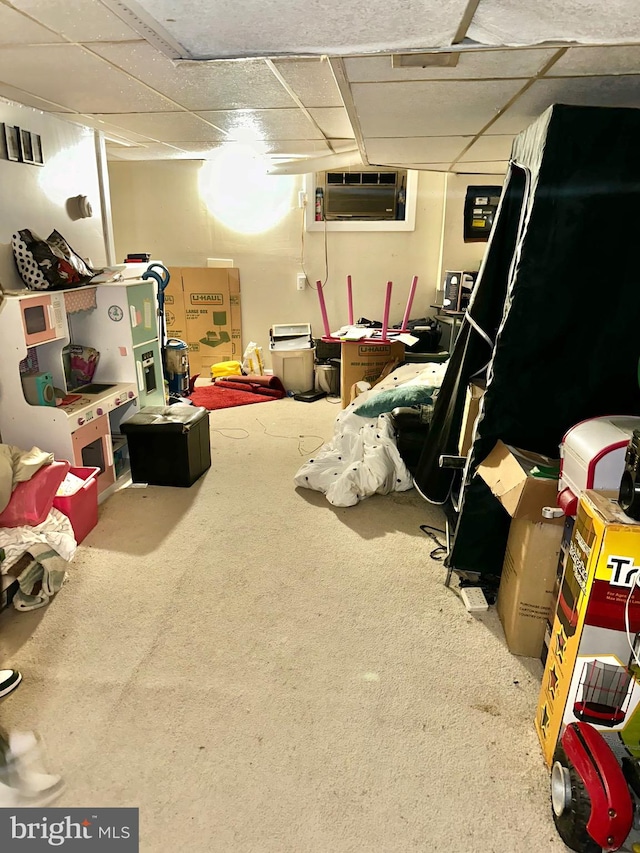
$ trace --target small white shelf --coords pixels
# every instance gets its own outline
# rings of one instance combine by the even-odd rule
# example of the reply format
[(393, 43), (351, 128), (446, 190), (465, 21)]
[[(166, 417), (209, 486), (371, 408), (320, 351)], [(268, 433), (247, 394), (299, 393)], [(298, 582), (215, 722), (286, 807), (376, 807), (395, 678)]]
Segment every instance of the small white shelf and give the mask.
[(304, 192), (306, 193), (307, 201), (305, 212), (305, 228), (307, 232), (371, 232), (407, 232), (415, 230), (415, 221), (418, 179), (416, 170), (407, 170), (407, 181), (405, 211), (405, 220), (379, 220), (371, 221), (365, 220), (315, 221), (315, 174), (305, 174), (304, 179)]

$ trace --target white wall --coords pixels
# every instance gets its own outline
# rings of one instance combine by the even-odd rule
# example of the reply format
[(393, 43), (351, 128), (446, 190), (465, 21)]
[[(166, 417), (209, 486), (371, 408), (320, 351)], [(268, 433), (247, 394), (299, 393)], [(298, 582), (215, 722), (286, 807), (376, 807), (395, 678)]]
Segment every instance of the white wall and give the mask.
[[(297, 206), (298, 189), (302, 188), (302, 177), (295, 179), (289, 211), (278, 225), (260, 234), (246, 235), (230, 230), (209, 213), (198, 192), (199, 161), (165, 161), (137, 162), (113, 161), (109, 163), (110, 184), (117, 260), (122, 261), (127, 252), (145, 251), (169, 265), (206, 266), (208, 257), (231, 258), (240, 270), (244, 345), (253, 339), (267, 351), (271, 323), (311, 322), (316, 337), (323, 333), (316, 291), (309, 288), (302, 292), (296, 291), (296, 274), (301, 270), (302, 232), (302, 211)], [(382, 319), (386, 280), (394, 281), (390, 322), (401, 321), (412, 276), (420, 276), (412, 317), (430, 315), (437, 281), (444, 198), (444, 175), (424, 172), (419, 175), (415, 231), (399, 233), (327, 233), (329, 277), (324, 292), (330, 324), (334, 330), (347, 321), (346, 276), (352, 274), (355, 318)], [(324, 233), (304, 233), (305, 268), (310, 280), (325, 279)]]
[[(11, 249), (11, 236), (16, 230), (28, 228), (45, 238), (56, 228), (82, 257), (89, 257), (96, 267), (104, 266), (106, 259), (101, 214), (97, 164), (94, 142), (94, 131), (27, 107), (0, 101), (0, 121), (41, 135), (45, 164), (40, 167), (4, 159), (5, 153), (0, 154), (0, 167), (0, 284), (4, 290), (22, 289), (24, 285), (17, 273)], [(66, 199), (80, 194), (87, 195), (95, 211), (91, 219), (73, 221), (67, 212)], [(4, 137), (0, 141), (0, 151), (4, 152)]]

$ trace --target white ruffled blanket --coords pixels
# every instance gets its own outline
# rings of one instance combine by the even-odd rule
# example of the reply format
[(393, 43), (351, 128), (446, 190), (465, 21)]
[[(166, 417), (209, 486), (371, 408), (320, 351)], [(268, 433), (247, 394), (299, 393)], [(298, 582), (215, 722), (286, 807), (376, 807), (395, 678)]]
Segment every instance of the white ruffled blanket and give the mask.
[[(389, 413), (394, 408), (428, 401), (436, 396), (447, 367), (446, 363), (407, 364), (398, 368), (375, 387), (361, 394), (337, 416), (333, 438), (299, 469), (294, 478), (296, 486), (323, 492), (330, 503), (336, 506), (352, 506), (370, 495), (409, 490), (413, 485), (413, 479), (401, 458), (396, 445), (395, 430)], [(363, 417), (356, 412), (365, 405), (373, 410), (368, 417)]]

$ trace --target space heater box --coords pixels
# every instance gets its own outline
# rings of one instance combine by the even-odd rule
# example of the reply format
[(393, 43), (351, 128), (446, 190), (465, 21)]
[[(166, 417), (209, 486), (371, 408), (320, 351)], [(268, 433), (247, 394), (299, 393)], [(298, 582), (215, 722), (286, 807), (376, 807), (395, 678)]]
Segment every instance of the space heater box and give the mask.
[[(631, 647), (640, 657), (640, 590), (634, 583), (640, 560), (640, 526), (621, 511), (612, 493), (588, 490), (582, 494), (567, 551), (567, 558), (554, 618), (535, 720), (535, 724), (547, 764), (551, 765), (558, 740), (569, 723), (587, 722), (596, 727), (604, 736), (624, 745), (631, 755), (640, 757), (640, 698), (639, 669)], [(629, 636), (625, 626), (626, 599), (629, 599)]]
[(567, 431), (562, 440), (560, 447), (561, 464), (559, 485), (558, 504), (564, 511), (566, 515), (575, 515), (580, 495), (586, 489), (618, 491), (624, 469), (626, 449), (635, 429), (640, 428), (640, 417), (626, 416), (609, 416), (592, 418), (579, 423)]

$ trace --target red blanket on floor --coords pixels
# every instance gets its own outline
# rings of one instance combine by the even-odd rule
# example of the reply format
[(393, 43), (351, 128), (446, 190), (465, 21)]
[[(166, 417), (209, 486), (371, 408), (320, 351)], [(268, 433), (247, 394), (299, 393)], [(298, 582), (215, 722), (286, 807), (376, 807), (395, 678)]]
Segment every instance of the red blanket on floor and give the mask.
[(217, 379), (211, 386), (200, 386), (195, 388), (190, 397), (194, 405), (205, 407), (209, 410), (213, 410), (280, 399), (286, 396), (286, 392), (279, 378), (272, 376), (250, 376), (233, 376)]

